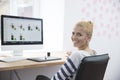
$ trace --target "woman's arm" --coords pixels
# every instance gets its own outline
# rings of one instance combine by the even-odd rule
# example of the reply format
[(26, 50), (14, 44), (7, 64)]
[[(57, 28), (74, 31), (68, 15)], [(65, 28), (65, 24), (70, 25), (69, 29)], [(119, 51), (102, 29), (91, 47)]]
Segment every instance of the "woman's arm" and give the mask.
[(66, 62), (60, 69), (53, 77), (52, 80), (65, 80), (66, 78), (72, 76), (70, 75), (74, 75), (73, 74), (77, 69), (74, 64), (72, 60), (69, 58), (68, 58)]
[(62, 66), (58, 72), (53, 76), (51, 80), (64, 80), (69, 77), (72, 76), (73, 76), (73, 75), (76, 71), (80, 62), (81, 62), (79, 53), (74, 53), (69, 56), (71, 57), (68, 57), (68, 58), (64, 65), (62, 65)]

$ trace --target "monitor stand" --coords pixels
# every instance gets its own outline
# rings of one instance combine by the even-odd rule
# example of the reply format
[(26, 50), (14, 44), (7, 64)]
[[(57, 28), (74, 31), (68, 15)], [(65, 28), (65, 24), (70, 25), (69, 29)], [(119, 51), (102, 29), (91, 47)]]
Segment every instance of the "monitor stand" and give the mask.
[(14, 55), (12, 56), (21, 56), (22, 58), (23, 54), (23, 51), (21, 50), (14, 50), (12, 54)]

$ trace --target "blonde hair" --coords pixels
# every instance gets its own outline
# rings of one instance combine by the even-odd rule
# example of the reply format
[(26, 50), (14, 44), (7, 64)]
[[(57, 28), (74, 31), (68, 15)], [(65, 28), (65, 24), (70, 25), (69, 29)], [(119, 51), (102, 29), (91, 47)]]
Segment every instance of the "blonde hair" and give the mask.
[(87, 35), (91, 38), (93, 31), (93, 23), (90, 21), (81, 21), (77, 23), (76, 26), (77, 26), (83, 27), (83, 29)]

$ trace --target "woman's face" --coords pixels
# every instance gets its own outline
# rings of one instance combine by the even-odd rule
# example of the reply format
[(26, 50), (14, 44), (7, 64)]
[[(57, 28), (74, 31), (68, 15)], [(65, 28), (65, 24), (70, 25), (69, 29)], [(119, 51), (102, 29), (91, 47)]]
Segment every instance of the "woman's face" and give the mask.
[(71, 38), (74, 45), (74, 47), (76, 47), (81, 50), (86, 49), (84, 48), (88, 47), (89, 39), (88, 35), (85, 33), (83, 28), (84, 27), (76, 26), (73, 31), (72, 34)]

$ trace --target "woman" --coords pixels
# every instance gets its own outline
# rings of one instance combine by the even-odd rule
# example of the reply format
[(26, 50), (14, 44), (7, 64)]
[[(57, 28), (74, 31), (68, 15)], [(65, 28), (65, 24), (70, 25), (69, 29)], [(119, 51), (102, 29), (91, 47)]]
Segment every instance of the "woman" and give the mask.
[(73, 30), (71, 38), (74, 46), (75, 47), (79, 48), (77, 49), (79, 50), (75, 53), (72, 53), (68, 58), (64, 65), (60, 68), (60, 70), (53, 76), (51, 80), (74, 80), (75, 74), (76, 76), (76, 72), (78, 68), (78, 67), (80, 64), (82, 59), (86, 56), (91, 56), (96, 54), (96, 52), (89, 47), (89, 43), (91, 39), (93, 31), (93, 23), (90, 21), (80, 21), (82, 22), (78, 22)]

